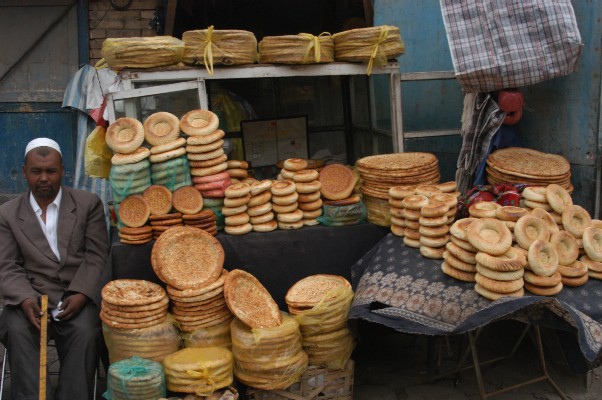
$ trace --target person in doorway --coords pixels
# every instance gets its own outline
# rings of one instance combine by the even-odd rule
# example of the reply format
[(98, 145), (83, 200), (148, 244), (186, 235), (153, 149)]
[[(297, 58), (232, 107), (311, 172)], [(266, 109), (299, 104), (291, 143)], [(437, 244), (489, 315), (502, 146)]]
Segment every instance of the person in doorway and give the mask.
[(101, 334), (98, 305), (93, 301), (105, 269), (109, 246), (103, 205), (96, 194), (70, 188), (61, 184), (64, 173), (61, 149), (54, 140), (38, 137), (26, 146), (23, 173), (29, 187), (27, 192), (0, 206), (0, 294), (3, 298), (4, 308), (0, 317), (0, 340), (8, 350), (8, 358), (11, 369), (11, 400), (38, 399), (41, 310), (39, 303), (41, 295), (48, 295), (48, 336), (54, 339), (60, 363), (59, 382), (55, 392), (55, 399), (91, 399), (96, 369), (98, 365)]

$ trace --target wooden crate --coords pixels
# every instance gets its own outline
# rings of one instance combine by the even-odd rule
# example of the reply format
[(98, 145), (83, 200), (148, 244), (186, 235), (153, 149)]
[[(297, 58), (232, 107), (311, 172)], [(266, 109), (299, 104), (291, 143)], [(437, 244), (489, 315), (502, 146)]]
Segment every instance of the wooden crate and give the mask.
[(285, 400), (289, 399), (298, 400), (353, 400), (354, 361), (350, 359), (342, 370), (336, 370), (313, 366), (309, 366), (301, 377), (300, 382), (295, 383), (285, 390), (276, 390), (268, 391), (251, 388), (247, 390), (247, 398), (251, 400)]

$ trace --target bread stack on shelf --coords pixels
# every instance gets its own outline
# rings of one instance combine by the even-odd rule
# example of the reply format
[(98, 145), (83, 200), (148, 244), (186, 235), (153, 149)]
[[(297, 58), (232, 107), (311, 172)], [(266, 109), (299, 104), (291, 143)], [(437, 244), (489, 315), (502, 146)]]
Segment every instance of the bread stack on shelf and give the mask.
[(275, 216), (272, 210), (273, 205), (271, 201), (272, 197), (271, 189), (273, 182), (267, 178), (266, 180), (258, 181), (251, 183), (250, 188), (250, 194), (251, 196), (248, 202), (248, 212), (253, 231), (260, 232), (269, 232), (277, 229), (279, 224), (274, 220)]
[(299, 229), (303, 227), (303, 212), (298, 209), (298, 199), (299, 195), (296, 190), (296, 185), (292, 180), (287, 179), (273, 182), (270, 189), (272, 196), (271, 200), (272, 206), (272, 210), (275, 212), (279, 229)]
[(292, 179), (296, 186), (296, 191), (298, 195), (298, 207), (302, 212), (303, 216), (302, 221), (305, 226), (319, 225), (317, 218), (322, 215), (322, 207), (323, 203), (320, 190), (321, 188), (321, 183), (318, 179), (319, 175), (318, 171), (313, 169), (303, 169), (303, 170), (294, 171)]
[(224, 207), (222, 209), (222, 213), (225, 217), (225, 232), (231, 235), (240, 235), (248, 233), (252, 231), (252, 226), (250, 223), (250, 217), (248, 213), (248, 203), (251, 197), (250, 193), (251, 189), (250, 185), (246, 183), (236, 183), (225, 189)]

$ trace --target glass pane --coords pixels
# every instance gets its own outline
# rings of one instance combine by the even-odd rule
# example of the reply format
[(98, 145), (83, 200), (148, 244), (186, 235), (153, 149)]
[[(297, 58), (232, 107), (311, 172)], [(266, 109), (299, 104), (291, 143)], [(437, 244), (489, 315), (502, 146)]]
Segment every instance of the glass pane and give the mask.
[(150, 114), (161, 111), (169, 112), (175, 115), (179, 118), (187, 112), (191, 110), (200, 108), (200, 104), (197, 90), (184, 90), (186, 91), (173, 92), (149, 96), (140, 97), (122, 100), (117, 100), (114, 102), (116, 119), (123, 117), (133, 117), (143, 122)]
[(280, 113), (281, 117), (290, 117), (294, 116), (307, 115), (309, 127), (331, 126), (342, 125), (344, 121), (342, 93), (341, 86), (341, 77), (337, 76), (325, 76), (321, 77), (306, 77), (284, 78), (279, 79), (279, 87)]
[(312, 132), (308, 134), (309, 148), (309, 154), (311, 159), (321, 159), (327, 161), (336, 161), (344, 163), (347, 163), (345, 131), (339, 131), (317, 132)]
[(354, 126), (361, 127), (367, 129), (370, 127), (370, 110), (368, 86), (368, 80), (363, 76), (350, 76), (350, 92), (351, 114), (352, 122)]
[(374, 104), (374, 123), (376, 129), (391, 132), (391, 111), (389, 83), (389, 75), (373, 75), (372, 79), (374, 90), (373, 100)]

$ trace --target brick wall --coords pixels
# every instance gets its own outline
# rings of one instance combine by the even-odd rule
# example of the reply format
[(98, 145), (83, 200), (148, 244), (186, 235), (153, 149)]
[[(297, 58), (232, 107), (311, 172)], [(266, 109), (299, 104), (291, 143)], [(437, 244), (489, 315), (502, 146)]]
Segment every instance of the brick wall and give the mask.
[(138, 37), (153, 36), (157, 35), (156, 30), (149, 28), (149, 23), (154, 16), (154, 12), (159, 3), (159, 0), (133, 0), (130, 6), (127, 10), (121, 11), (115, 10), (111, 5), (109, 0), (89, 0), (89, 29), (90, 51), (90, 62), (93, 66), (101, 57), (102, 44), (107, 37)]

